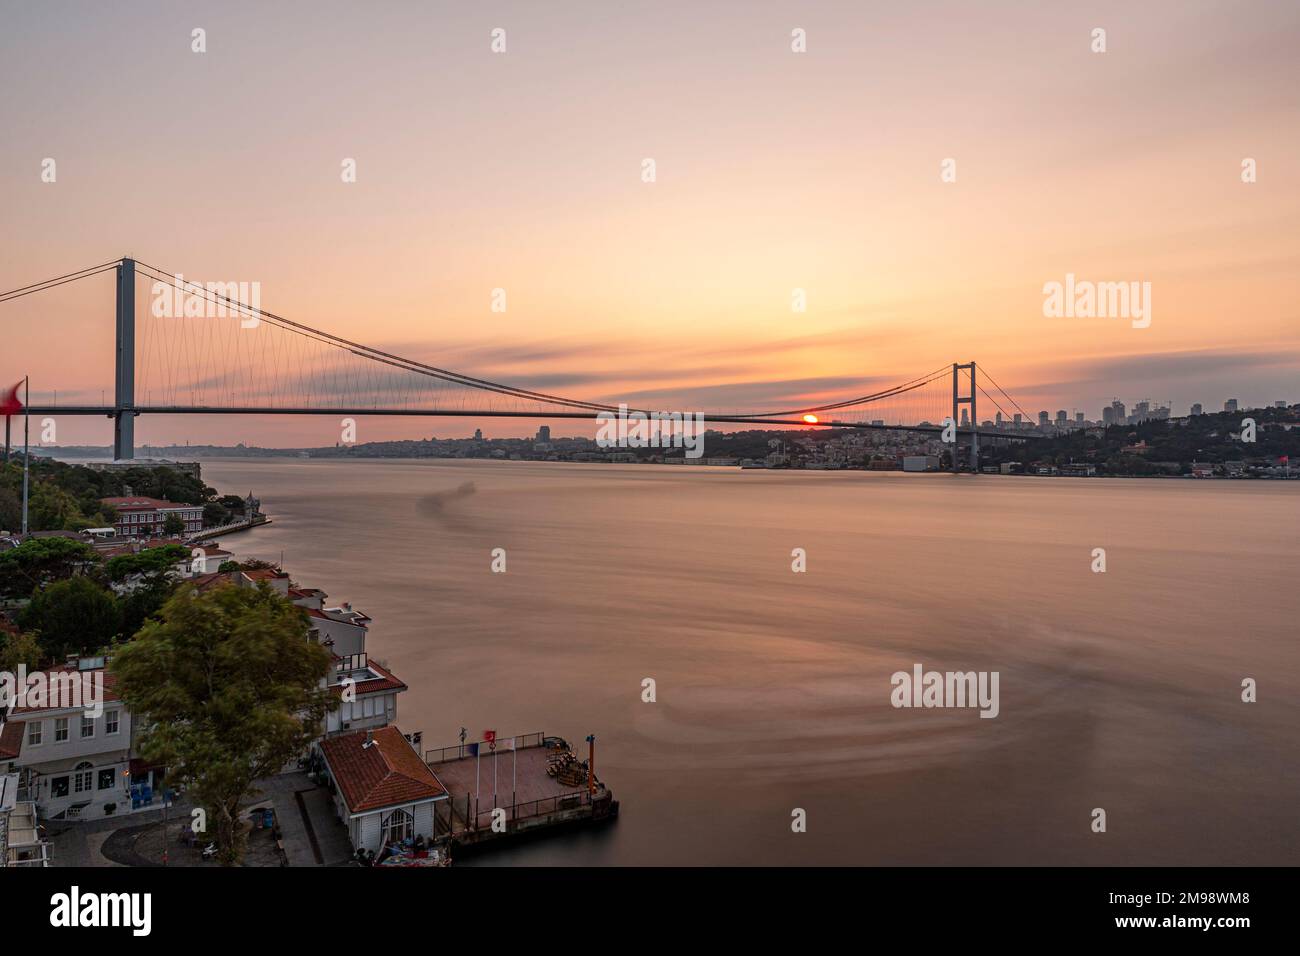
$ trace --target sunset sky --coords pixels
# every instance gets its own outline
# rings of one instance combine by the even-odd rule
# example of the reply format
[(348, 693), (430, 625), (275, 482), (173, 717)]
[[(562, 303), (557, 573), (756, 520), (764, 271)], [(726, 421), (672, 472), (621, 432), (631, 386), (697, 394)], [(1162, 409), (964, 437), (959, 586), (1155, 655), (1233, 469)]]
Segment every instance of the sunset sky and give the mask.
[[(578, 3), (20, 3), (0, 2), (0, 292), (127, 254), (196, 279), (259, 282), (266, 309), (350, 339), (477, 376), (599, 401), (643, 400), (689, 408), (750, 407), (849, 396), (957, 361), (979, 360), (1028, 409), (1079, 409), (1094, 419), (1112, 398), (1220, 406), (1300, 400), (1300, 8), (1295, 2), (1009, 3)], [(112, 390), (113, 284), (107, 276), (0, 305), (0, 380), (32, 375), (33, 400), (95, 403)], [(339, 429), (330, 419), (140, 418), (136, 441), (332, 445)], [(1152, 324), (1143, 330), (1122, 319), (1043, 317), (1043, 284), (1065, 278), (1152, 283)], [(379, 419), (365, 421), (359, 438), (528, 434), (537, 423)], [(60, 443), (109, 443), (106, 420), (61, 421)], [(507, 290), (507, 312), (490, 311), (492, 289)], [(191, 52), (192, 29), (206, 30), (207, 53)], [(792, 289), (807, 290), (807, 312), (791, 311)], [(356, 158), (357, 182), (341, 182), (343, 159)], [(791, 52), (793, 29), (806, 30), (807, 53)], [(41, 182), (43, 159), (56, 159), (57, 182)], [(1256, 160), (1258, 182), (1242, 183), (1244, 158)], [(1106, 53), (1091, 52), (1095, 27), (1106, 29)], [(956, 160), (956, 182), (940, 181), (943, 159)], [(489, 48), (495, 27), (506, 30), (506, 53)], [(641, 181), (644, 158), (656, 161), (656, 182)]]

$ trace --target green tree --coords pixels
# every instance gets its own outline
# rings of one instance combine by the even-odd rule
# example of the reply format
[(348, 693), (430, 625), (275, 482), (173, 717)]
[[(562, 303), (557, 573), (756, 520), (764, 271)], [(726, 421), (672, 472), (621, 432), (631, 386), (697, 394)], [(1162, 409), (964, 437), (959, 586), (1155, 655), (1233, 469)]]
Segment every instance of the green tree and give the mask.
[(147, 548), (137, 553), (118, 556), (109, 560), (105, 567), (105, 574), (111, 582), (118, 583), (139, 575), (131, 590), (119, 600), (122, 613), (122, 633), (128, 637), (136, 632), (147, 619), (159, 611), (171, 594), (180, 578), (178, 565), (190, 558), (189, 549), (179, 545), (166, 545), (161, 547)]
[(70, 578), (79, 568), (97, 565), (99, 559), (94, 549), (88, 544), (68, 537), (30, 538), (16, 548), (0, 553), (0, 596), (26, 596), (35, 589), (59, 580)]
[(204, 503), (202, 515), (204, 527), (210, 527), (219, 526), (228, 523), (232, 520), (230, 514), (226, 508), (220, 504), (215, 502)]
[(168, 765), (172, 779), (190, 788), (214, 821), (219, 860), (233, 866), (243, 858), (245, 835), (240, 824), (240, 802), (257, 794), (254, 781), (281, 769), (316, 737), (334, 698), (320, 685), (329, 668), (329, 652), (308, 639), (308, 621), (303, 611), (263, 584), (254, 589), (225, 584), (204, 592), (181, 586), (158, 614), (112, 659), (121, 696), (143, 728), (136, 745), (147, 760)]
[(182, 545), (169, 544), (160, 547), (146, 548), (137, 553), (120, 555), (109, 560), (105, 566), (105, 572), (110, 580), (116, 583), (138, 574), (147, 577), (162, 577), (172, 581), (176, 580), (177, 565), (189, 559), (190, 551)]
[(22, 527), (22, 519), (21, 500), (15, 492), (6, 487), (0, 487), (0, 530), (19, 532)]
[(44, 656), (58, 661), (70, 654), (90, 653), (108, 644), (120, 633), (122, 617), (117, 601), (111, 593), (87, 576), (79, 575), (53, 583), (34, 594), (29, 605), (18, 614), (18, 624), (25, 630), (35, 631)]
[(0, 671), (16, 672), (20, 665), (26, 665), (29, 670), (38, 668), (43, 658), (41, 650), (34, 634), (0, 629)]
[(185, 532), (185, 524), (179, 515), (170, 512), (163, 521), (163, 532), (168, 536), (174, 537), (181, 535)]

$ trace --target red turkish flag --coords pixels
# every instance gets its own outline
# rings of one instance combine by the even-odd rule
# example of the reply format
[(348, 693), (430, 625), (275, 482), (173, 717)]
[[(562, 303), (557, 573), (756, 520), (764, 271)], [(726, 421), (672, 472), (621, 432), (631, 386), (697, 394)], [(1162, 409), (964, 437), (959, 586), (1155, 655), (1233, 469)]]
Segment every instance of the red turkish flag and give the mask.
[(494, 730), (484, 730), (483, 737), (484, 741), (491, 743), (495, 742), (498, 733)]
[(18, 392), (19, 386), (23, 383), (19, 382), (14, 385), (4, 397), (2, 402), (0, 402), (0, 414), (7, 416), (15, 415), (23, 412), (23, 406), (18, 397)]

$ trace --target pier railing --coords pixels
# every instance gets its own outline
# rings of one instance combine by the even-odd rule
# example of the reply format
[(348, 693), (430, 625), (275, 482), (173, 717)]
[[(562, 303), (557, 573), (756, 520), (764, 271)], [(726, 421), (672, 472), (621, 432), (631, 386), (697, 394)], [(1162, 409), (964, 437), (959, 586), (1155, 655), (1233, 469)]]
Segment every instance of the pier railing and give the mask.
[[(470, 748), (473, 743), (478, 743), (480, 755), (489, 751), (486, 740), (442, 747), (425, 751), (424, 762), (429, 765), (470, 758), (472, 754)], [(543, 745), (546, 735), (542, 732), (514, 735), (515, 749), (526, 749)], [(499, 754), (510, 753), (506, 743), (510, 738), (497, 738), (495, 752)]]
[[(506, 810), (506, 819), (512, 822), (550, 815), (591, 805), (593, 801), (593, 794), (586, 790), (582, 790), (512, 805), (506, 804), (497, 808)], [(475, 820), (465, 829), (472, 830), (491, 830), (493, 807), (480, 808), (476, 813), (471, 810), (468, 815)], [(461, 797), (462, 811), (471, 798)], [(456, 830), (457, 834), (466, 830)]]

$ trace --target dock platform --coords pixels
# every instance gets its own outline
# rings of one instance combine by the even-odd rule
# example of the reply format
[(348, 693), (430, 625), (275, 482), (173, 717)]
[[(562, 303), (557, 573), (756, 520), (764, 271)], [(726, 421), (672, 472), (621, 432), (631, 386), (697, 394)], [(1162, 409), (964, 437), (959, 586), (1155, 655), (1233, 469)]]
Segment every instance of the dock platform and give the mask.
[[(534, 733), (488, 742), (454, 745), (425, 752), (425, 762), (448, 791), (450, 807), (450, 838), (463, 845), (478, 844), (557, 826), (609, 820), (618, 816), (618, 802), (593, 773), (589, 787), (586, 761), (579, 759), (563, 738)], [(547, 768), (570, 753), (565, 771), (551, 776)], [(493, 814), (499, 808), (504, 814)]]

